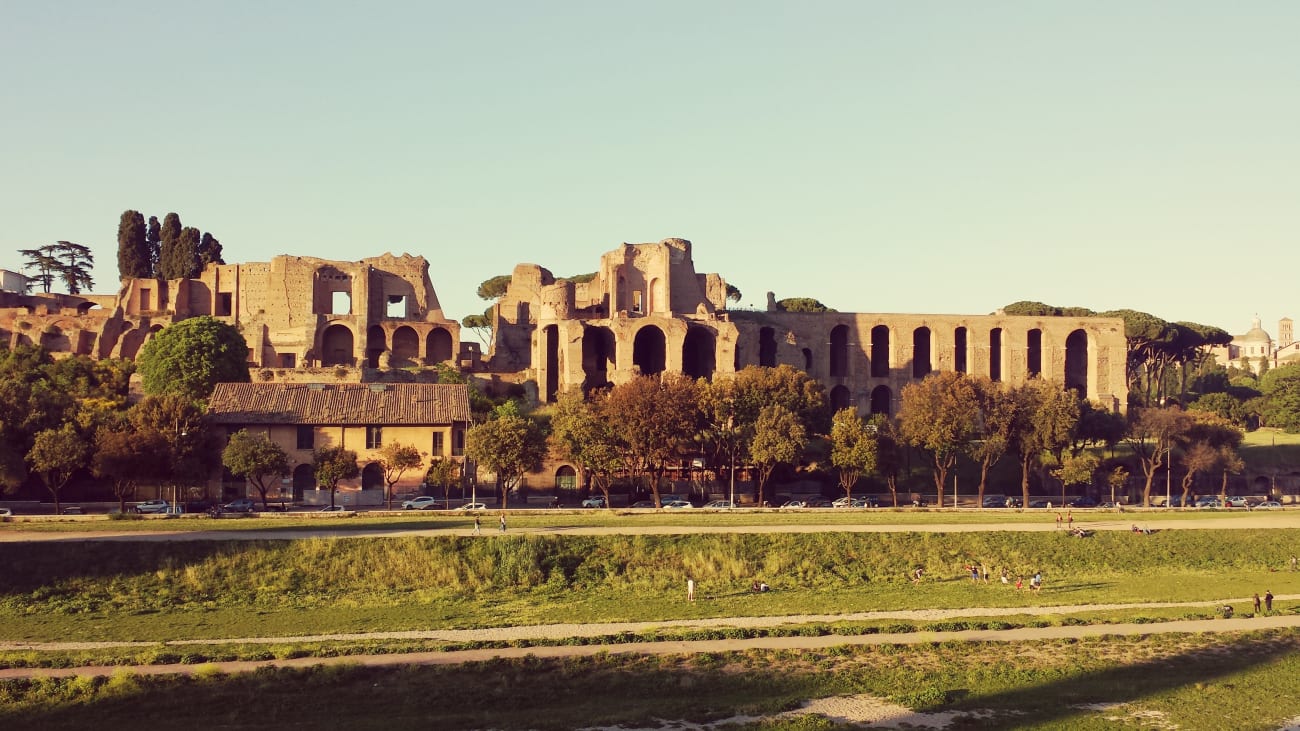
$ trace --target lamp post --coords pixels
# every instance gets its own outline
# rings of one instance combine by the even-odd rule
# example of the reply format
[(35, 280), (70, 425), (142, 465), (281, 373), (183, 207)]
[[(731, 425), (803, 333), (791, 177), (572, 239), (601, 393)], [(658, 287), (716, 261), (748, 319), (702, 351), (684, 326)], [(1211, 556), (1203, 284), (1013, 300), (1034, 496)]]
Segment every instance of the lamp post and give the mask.
[(1166, 508), (1171, 508), (1171, 484), (1172, 462), (1172, 444), (1166, 450)]

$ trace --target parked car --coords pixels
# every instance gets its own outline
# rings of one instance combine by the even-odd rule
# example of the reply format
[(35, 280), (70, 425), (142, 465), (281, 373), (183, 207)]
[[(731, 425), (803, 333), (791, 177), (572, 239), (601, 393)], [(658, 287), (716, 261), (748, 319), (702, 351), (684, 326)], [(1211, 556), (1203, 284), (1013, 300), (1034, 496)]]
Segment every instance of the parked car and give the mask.
[(833, 506), (832, 502), (823, 498), (812, 498), (805, 500), (805, 507), (812, 508), (832, 508)]
[(1255, 506), (1255, 509), (1282, 509), (1283, 506), (1280, 502), (1272, 500), (1267, 500), (1259, 503)]
[(1098, 501), (1094, 498), (1085, 496), (1081, 496), (1067, 503), (1067, 506), (1079, 508), (1093, 508), (1098, 506)]
[(486, 510), (486, 505), (478, 502), (468, 503), (460, 506), (457, 510), (464, 511), (481, 511)]
[(419, 510), (436, 508), (440, 500), (432, 496), (420, 496), (403, 501), (401, 505), (404, 510)]
[(607, 507), (606, 499), (602, 496), (595, 496), (583, 500), (581, 504), (582, 508), (603, 508)]
[(841, 508), (852, 507), (853, 498), (849, 497), (841, 497), (832, 501), (832, 507)]
[(13, 514), (11, 508), (0, 508), (0, 517), (11, 517)]
[(1052, 501), (1045, 499), (1036, 499), (1030, 501), (1029, 508), (1048, 508)]
[(1246, 498), (1242, 497), (1228, 497), (1225, 502), (1225, 506), (1231, 508), (1249, 508), (1250, 506)]
[(665, 509), (680, 509), (693, 508), (693, 505), (688, 501), (677, 499), (670, 499), (668, 500), (661, 500), (661, 507)]
[(1195, 508), (1219, 508), (1223, 506), (1218, 497), (1214, 496), (1202, 496), (1197, 498), (1194, 504)]
[(139, 503), (134, 508), (135, 512), (142, 514), (159, 514), (168, 512), (169, 504), (164, 500), (159, 499), (155, 500), (150, 500)]
[(1006, 498), (1006, 507), (1011, 508), (1019, 508), (1023, 507), (1023, 500), (1021, 497), (1011, 496)]
[(637, 501), (631, 504), (629, 507), (638, 509), (653, 508), (657, 507), (653, 500), (644, 500), (640, 501)]
[(1004, 495), (985, 495), (980, 506), (986, 508), (999, 508), (1010, 507), (1010, 499)]
[(321, 508), (318, 512), (326, 513), (337, 512), (346, 512), (347, 508), (342, 505), (333, 505), (331, 506), (326, 506)]
[(222, 510), (235, 513), (252, 513), (255, 508), (255, 504), (253, 500), (249, 498), (239, 498), (223, 506)]
[(875, 508), (880, 507), (880, 500), (875, 496), (867, 496), (855, 499), (851, 507), (858, 507)]
[(802, 508), (806, 507), (805, 502), (801, 500), (796, 499), (792, 499), (787, 501), (780, 506), (782, 508)]
[(731, 500), (715, 500), (705, 504), (703, 507), (707, 509), (728, 509), (733, 507)]

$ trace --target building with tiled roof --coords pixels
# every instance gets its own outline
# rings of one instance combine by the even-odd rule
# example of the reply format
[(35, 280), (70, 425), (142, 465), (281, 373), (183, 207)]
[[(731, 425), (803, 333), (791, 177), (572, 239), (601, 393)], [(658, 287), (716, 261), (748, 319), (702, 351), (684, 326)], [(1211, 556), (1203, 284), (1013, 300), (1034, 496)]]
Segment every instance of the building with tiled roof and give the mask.
[[(207, 408), (210, 421), (232, 434), (242, 429), (265, 434), (289, 455), (292, 472), (276, 500), (290, 500), (307, 505), (330, 504), (329, 492), (318, 489), (314, 479), (313, 452), (317, 449), (340, 446), (357, 452), (361, 477), (340, 483), (338, 490), (343, 505), (378, 505), (384, 502), (384, 477), (379, 454), (386, 445), (398, 443), (416, 447), (425, 457), (421, 466), (404, 474), (394, 487), (395, 494), (418, 491), (432, 459), (462, 459), (465, 437), (471, 418), (467, 385), (459, 384), (387, 383), (218, 383)], [(227, 475), (223, 481), (224, 495), (243, 494), (242, 483)]]

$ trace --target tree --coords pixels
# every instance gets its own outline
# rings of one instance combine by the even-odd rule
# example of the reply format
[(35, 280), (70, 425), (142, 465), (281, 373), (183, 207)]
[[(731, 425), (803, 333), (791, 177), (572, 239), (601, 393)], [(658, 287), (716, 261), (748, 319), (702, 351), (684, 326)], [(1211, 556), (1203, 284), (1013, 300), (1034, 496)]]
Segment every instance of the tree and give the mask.
[(1073, 391), (1065, 390), (1055, 383), (1034, 379), (1014, 389), (1016, 416), (1009, 443), (1009, 450), (1018, 456), (1021, 469), (1021, 488), (1023, 505), (1029, 505), (1029, 476), (1032, 470), (1041, 463), (1044, 453), (1053, 455), (1057, 464), (1063, 464), (1065, 450), (1070, 444), (1079, 420), (1079, 402)]
[(134, 210), (127, 210), (122, 213), (118, 231), (118, 266), (120, 279), (145, 278), (152, 276), (152, 266), (147, 235), (148, 231), (143, 214)]
[(868, 423), (875, 428), (875, 436), (877, 447), (877, 458), (876, 471), (885, 480), (887, 488), (890, 490), (893, 506), (898, 508), (898, 479), (904, 468), (904, 442), (898, 432), (897, 422), (886, 414), (876, 414), (871, 416)]
[(1130, 446), (1144, 476), (1143, 507), (1151, 507), (1150, 498), (1156, 473), (1162, 467), (1170, 468), (1172, 449), (1177, 441), (1192, 425), (1192, 419), (1178, 407), (1133, 409), (1130, 414), (1131, 422), (1129, 431), (1125, 438), (1126, 443)]
[(125, 501), (134, 498), (137, 487), (142, 480), (159, 477), (159, 456), (167, 453), (168, 445), (161, 435), (152, 430), (138, 431), (123, 425), (116, 428), (101, 428), (95, 431), (94, 452), (91, 464), (93, 474), (98, 478), (112, 480), (114, 496), (119, 499), (119, 512), (125, 512)]
[(450, 487), (458, 483), (462, 474), (461, 464), (455, 460), (443, 458), (436, 458), (431, 461), (430, 466), (426, 472), (424, 480), (426, 485), (443, 488), (445, 503), (450, 501)]
[(207, 479), (221, 463), (221, 451), (212, 431), (207, 426), (201, 404), (183, 395), (166, 394), (159, 396), (147, 396), (129, 409), (127, 416), (136, 433), (156, 433), (166, 446), (166, 450), (157, 454), (158, 465), (156, 475), (167, 480), (178, 490), (183, 486), (206, 485)]
[(171, 212), (166, 215), (159, 230), (159, 241), (158, 256), (155, 267), (155, 277), (162, 279), (174, 279), (182, 276), (178, 272), (183, 271), (184, 267), (183, 258), (176, 257), (176, 251), (183, 227), (178, 214)]
[(75, 295), (93, 287), (93, 279), (89, 272), (95, 261), (89, 247), (66, 241), (57, 241), (56, 243), (18, 252), (28, 260), (24, 267), (25, 271), (35, 270), (36, 274), (32, 278), (40, 283), (45, 293), (50, 293), (53, 281), (57, 278), (62, 280), (69, 294)]
[(60, 512), (60, 492), (70, 479), (75, 471), (86, 464), (88, 456), (88, 448), (83, 437), (77, 433), (71, 424), (64, 424), (61, 428), (44, 430), (36, 434), (33, 445), (27, 456), (33, 470), (41, 475), (47, 490), (52, 494), (56, 514)]
[(1204, 393), (1187, 407), (1190, 412), (1201, 412), (1214, 414), (1237, 426), (1244, 426), (1246, 422), (1246, 409), (1240, 400), (1225, 392)]
[(573, 391), (561, 394), (550, 422), (551, 430), (549, 440), (557, 456), (574, 462), (585, 483), (596, 487), (605, 498), (606, 508), (610, 504), (609, 489), (613, 474), (621, 465), (617, 443), (608, 422), (599, 416), (600, 404), (604, 397), (602, 392), (594, 393), (591, 401), (585, 400), (579, 392)]
[(1066, 504), (1066, 487), (1072, 485), (1090, 486), (1100, 461), (1095, 455), (1086, 452), (1077, 455), (1067, 454), (1063, 457), (1063, 461), (1051, 473), (1062, 483), (1061, 504)]
[(198, 276), (200, 270), (199, 247), (201, 243), (201, 235), (199, 229), (192, 227), (184, 227), (169, 247), (165, 242), (160, 254), (161, 258), (161, 277), (167, 279), (192, 278)]
[(659, 498), (659, 482), (668, 460), (678, 455), (697, 430), (697, 384), (683, 376), (665, 373), (662, 377), (642, 376), (614, 387), (601, 403), (600, 413), (616, 437), (622, 463), (632, 474), (634, 480), (643, 475), (650, 475), (650, 488), (657, 505)]
[(161, 224), (156, 216), (150, 216), (148, 223), (146, 237), (146, 242), (149, 254), (150, 272), (149, 277), (158, 277), (161, 243)]
[(197, 247), (197, 266), (199, 273), (209, 264), (223, 264), (225, 263), (222, 257), (222, 245), (211, 233), (205, 232), (202, 237)]
[(495, 474), (501, 493), (501, 506), (503, 510), (507, 505), (508, 494), (524, 473), (539, 469), (546, 452), (546, 437), (540, 425), (534, 420), (520, 415), (514, 401), (509, 401), (496, 409), (490, 419), (469, 429), (466, 435), (466, 454), (482, 467)]
[(338, 484), (341, 480), (354, 479), (360, 474), (356, 452), (342, 447), (328, 447), (315, 450), (313, 454), (313, 471), (318, 486), (329, 489), (330, 495), (330, 507), (335, 507), (335, 496)]
[(165, 328), (145, 344), (137, 360), (137, 365), (145, 392), (151, 394), (176, 393), (192, 399), (207, 399), (218, 382), (249, 382), (247, 342), (235, 327), (208, 316), (201, 316), (187, 319)]
[(823, 312), (836, 312), (816, 299), (803, 297), (795, 297), (780, 300), (775, 303), (778, 310), (788, 312), (820, 313)]
[(938, 508), (944, 506), (944, 493), (947, 475), (956, 462), (958, 456), (979, 433), (977, 417), (979, 410), (978, 397), (971, 378), (959, 372), (945, 371), (927, 375), (922, 381), (908, 384), (902, 390), (899, 414), (899, 431), (909, 443), (928, 452), (932, 456)]
[(391, 442), (384, 445), (380, 452), (380, 463), (384, 473), (386, 501), (388, 510), (392, 510), (393, 487), (401, 478), (405, 472), (417, 468), (422, 464), (424, 456), (416, 447), (395, 442)]
[(1300, 364), (1291, 364), (1268, 371), (1259, 380), (1259, 386), (1263, 399), (1261, 406), (1261, 415), (1266, 425), (1293, 433), (1300, 432)]
[(1129, 473), (1121, 464), (1120, 466), (1115, 466), (1107, 476), (1107, 483), (1111, 490), (1111, 502), (1118, 505), (1115, 491), (1125, 489), (1128, 483)]
[(982, 506), (987, 483), (988, 471), (1005, 455), (1011, 440), (1011, 432), (1015, 425), (1016, 403), (1014, 395), (1002, 385), (982, 376), (973, 376), (971, 382), (975, 388), (976, 400), (978, 408), (977, 431), (975, 438), (966, 444), (966, 452), (980, 467), (980, 479), (977, 490), (977, 505)]
[(875, 438), (865, 421), (857, 415), (856, 410), (851, 407), (837, 411), (832, 418), (831, 435), (831, 463), (839, 470), (839, 483), (846, 497), (851, 497), (853, 488), (864, 473), (868, 473), (875, 469), (877, 460), (877, 446)]
[(52, 244), (32, 249), (23, 249), (18, 251), (26, 260), (23, 266), (24, 272), (28, 272), (29, 284), (35, 282), (40, 284), (44, 293), (50, 293), (54, 280), (59, 272), (60, 264), (54, 254)]
[(739, 302), (743, 297), (741, 290), (731, 284), (726, 284), (726, 300), (732, 302)]
[(222, 455), (222, 463), (232, 474), (247, 479), (257, 491), (262, 503), (263, 509), (267, 509), (267, 496), (271, 486), (268, 481), (282, 478), (290, 474), (291, 470), (288, 456), (285, 451), (265, 434), (249, 432), (244, 428), (231, 436)]
[(750, 449), (750, 458), (757, 471), (757, 481), (756, 503), (761, 506), (764, 502), (764, 489), (775, 467), (782, 463), (795, 464), (807, 445), (806, 427), (797, 415), (783, 405), (775, 404), (763, 408), (755, 424)]
[(497, 275), (481, 283), (476, 290), (477, 295), (482, 299), (487, 300), (495, 300), (505, 295), (512, 280), (512, 275)]

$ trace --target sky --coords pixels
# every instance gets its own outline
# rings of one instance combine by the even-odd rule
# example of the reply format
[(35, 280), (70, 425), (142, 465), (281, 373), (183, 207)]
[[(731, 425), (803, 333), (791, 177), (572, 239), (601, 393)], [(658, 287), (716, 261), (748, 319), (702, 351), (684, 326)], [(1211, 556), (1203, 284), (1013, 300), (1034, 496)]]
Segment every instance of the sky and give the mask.
[(1244, 333), (1257, 313), (1274, 337), (1278, 318), (1300, 318), (1300, 42), (1300, 2), (1101, 2), (627, 1), (563, 2), (113, 2), (4, 0), (0, 16), (0, 268), (22, 269), (20, 250), (67, 239), (94, 249), (96, 293), (116, 290), (116, 225), (127, 208), (162, 218), (167, 212), (221, 240), (226, 262), (266, 261), (281, 253), (352, 261), (386, 252), (424, 255), (444, 312), (455, 319), (484, 310), (476, 285), (527, 261), (564, 276), (596, 271), (600, 255), (624, 243), (690, 239), (697, 272), (717, 272), (743, 292), (742, 307), (763, 307), (767, 296), (815, 298), (840, 311), (983, 314), (1020, 299), (1101, 310), (1129, 308)]

